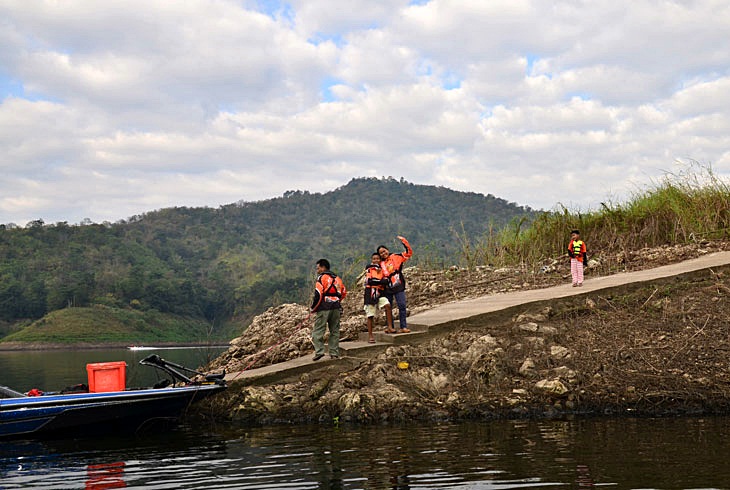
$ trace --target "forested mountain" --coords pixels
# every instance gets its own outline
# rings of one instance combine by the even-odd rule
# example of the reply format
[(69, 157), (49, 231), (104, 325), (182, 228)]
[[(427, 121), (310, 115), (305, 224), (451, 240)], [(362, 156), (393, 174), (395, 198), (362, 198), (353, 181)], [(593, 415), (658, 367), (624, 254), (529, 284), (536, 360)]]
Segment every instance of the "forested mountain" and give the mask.
[(477, 239), (491, 227), (500, 228), (514, 218), (530, 214), (534, 211), (489, 195), (459, 192), (441, 187), (418, 185), (389, 178), (358, 178), (333, 191), (322, 194), (288, 190), (282, 197), (258, 202), (240, 202), (216, 208), (171, 208), (154, 211), (115, 223), (73, 225), (32, 221), (23, 228), (0, 225), (0, 320), (6, 333), (58, 309), (95, 305), (196, 317), (218, 330), (232, 318), (247, 318), (281, 301), (308, 301), (315, 260), (328, 257), (335, 271), (351, 281), (362, 269), (377, 245), (384, 244), (396, 252), (402, 249), (395, 235), (407, 236), (416, 252), (412, 263), (439, 266), (459, 262), (461, 246), (455, 234)]

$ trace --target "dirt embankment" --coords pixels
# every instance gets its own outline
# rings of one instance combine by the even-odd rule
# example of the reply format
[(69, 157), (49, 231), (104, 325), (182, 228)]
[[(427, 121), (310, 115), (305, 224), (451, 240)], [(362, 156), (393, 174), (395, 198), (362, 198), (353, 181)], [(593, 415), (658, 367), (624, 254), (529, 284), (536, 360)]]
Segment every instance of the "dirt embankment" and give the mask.
[[(314, 371), (289, 382), (264, 386), (232, 386), (225, 396), (217, 397), (214, 407), (218, 415), (256, 423), (331, 420), (367, 422), (482, 417), (555, 416), (566, 413), (637, 413), (648, 414), (724, 412), (729, 408), (730, 370), (727, 361), (730, 344), (730, 310), (725, 306), (730, 296), (730, 268), (713, 271), (703, 271), (684, 278), (658, 281), (608, 294), (595, 293), (561, 300), (533, 311), (527, 310), (503, 322), (488, 325), (465, 321), (460, 327), (416, 345), (394, 346), (344, 372), (342, 366)], [(439, 272), (408, 270), (409, 310), (418, 311), (449, 301), (510, 290), (544, 287), (565, 282), (570, 272), (562, 261), (536, 271), (482, 268), (472, 271), (455, 269)], [(261, 314), (211, 367), (234, 371), (299, 357), (311, 352), (306, 306), (284, 305)], [(728, 243), (715, 242), (631, 252), (618, 257), (596, 257), (600, 261), (620, 264), (620, 270), (635, 270), (663, 265), (730, 248)], [(352, 291), (343, 322), (343, 338), (355, 339), (364, 326), (359, 291)], [(599, 262), (590, 273), (602, 270)]]

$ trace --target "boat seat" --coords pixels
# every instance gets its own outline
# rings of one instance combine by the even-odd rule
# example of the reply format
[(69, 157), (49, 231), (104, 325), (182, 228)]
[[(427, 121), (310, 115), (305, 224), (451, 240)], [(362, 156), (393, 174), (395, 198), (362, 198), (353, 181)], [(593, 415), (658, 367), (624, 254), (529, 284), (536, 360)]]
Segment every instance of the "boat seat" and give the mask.
[(153, 388), (158, 389), (165, 388), (171, 385), (173, 383), (168, 379), (163, 379), (154, 384)]
[(216, 373), (206, 374), (205, 377), (206, 381), (218, 381), (224, 379), (225, 375), (225, 370), (222, 370), (224, 371), (220, 373)]

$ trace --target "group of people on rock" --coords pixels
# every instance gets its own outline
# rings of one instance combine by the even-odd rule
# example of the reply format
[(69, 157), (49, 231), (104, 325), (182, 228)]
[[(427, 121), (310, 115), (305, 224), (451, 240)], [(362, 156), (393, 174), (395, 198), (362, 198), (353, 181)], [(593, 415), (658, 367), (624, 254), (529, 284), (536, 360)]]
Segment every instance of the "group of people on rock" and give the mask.
[[(406, 280), (402, 270), (404, 263), (412, 257), (413, 251), (406, 237), (397, 236), (406, 249), (401, 253), (391, 253), (385, 245), (380, 245), (371, 257), (371, 263), (366, 267), (364, 286), (364, 305), (368, 334), (368, 342), (375, 343), (373, 328), (375, 316), (379, 310), (385, 311), (386, 323), (385, 333), (410, 333), (407, 325)], [(326, 259), (319, 259), (316, 264), (317, 276), (313, 300), (310, 310), (315, 316), (312, 332), (312, 341), (315, 349), (313, 360), (316, 361), (325, 356), (324, 334), (329, 331), (328, 347), (330, 358), (335, 359), (339, 358), (340, 319), (342, 310), (341, 303), (347, 295), (347, 290), (341, 278), (330, 270), (330, 262)], [(577, 287), (582, 286), (584, 278), (583, 269), (587, 261), (586, 244), (581, 240), (579, 230), (572, 230), (568, 249), (571, 265), (572, 286)], [(399, 329), (394, 329), (392, 306), (394, 300), (398, 309)]]
[[(413, 250), (405, 237), (397, 236), (406, 249), (401, 253), (391, 253), (385, 245), (380, 245), (371, 257), (371, 263), (366, 267), (365, 278), (364, 309), (367, 319), (369, 343), (376, 343), (373, 331), (374, 317), (379, 309), (385, 311), (387, 327), (385, 333), (397, 333), (393, 325), (392, 302), (395, 301), (399, 314), (399, 332), (409, 333), (407, 326), (406, 280), (402, 270), (405, 262), (413, 256)], [(339, 337), (341, 309), (341, 302), (347, 295), (347, 290), (340, 277), (330, 271), (330, 262), (326, 259), (319, 259), (316, 264), (317, 275), (313, 300), (310, 310), (315, 316), (312, 332), (312, 340), (315, 350), (313, 360), (316, 361), (325, 356), (324, 333), (329, 330), (328, 346), (330, 358), (335, 359), (339, 358)]]

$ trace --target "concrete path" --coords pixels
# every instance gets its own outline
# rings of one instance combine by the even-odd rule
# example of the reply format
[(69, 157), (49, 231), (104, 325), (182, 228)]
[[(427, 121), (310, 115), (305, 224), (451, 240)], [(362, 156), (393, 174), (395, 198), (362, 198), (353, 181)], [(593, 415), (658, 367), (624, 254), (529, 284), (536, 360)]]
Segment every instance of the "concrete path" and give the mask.
[[(276, 382), (298, 374), (316, 369), (329, 368), (340, 370), (344, 365), (353, 366), (392, 345), (414, 341), (434, 327), (508, 309), (517, 306), (573, 296), (619, 287), (624, 285), (640, 283), (722, 266), (730, 265), (730, 250), (705, 255), (698, 258), (651, 269), (617, 274), (587, 279), (582, 287), (573, 287), (568, 283), (558, 286), (541, 289), (502, 293), (443, 304), (429, 310), (408, 317), (409, 326), (413, 333), (392, 335), (380, 332), (376, 333), (377, 341), (374, 345), (362, 340), (340, 343), (342, 358), (335, 360), (326, 357), (318, 361), (312, 361), (310, 355), (285, 362), (246, 371), (229, 373), (226, 377), (226, 381), (247, 384), (260, 384)], [(362, 338), (366, 339), (368, 334), (364, 334)]]
[(726, 265), (730, 264), (730, 252), (729, 251), (708, 254), (698, 258), (656, 268), (592, 278), (585, 281), (583, 287), (574, 287), (569, 283), (548, 288), (495, 294), (472, 299), (443, 304), (431, 310), (416, 314), (408, 317), (409, 324), (431, 327), (451, 321), (460, 320), (511, 307), (541, 301), (578, 295), (633, 283), (639, 283), (678, 275), (699, 270)]

